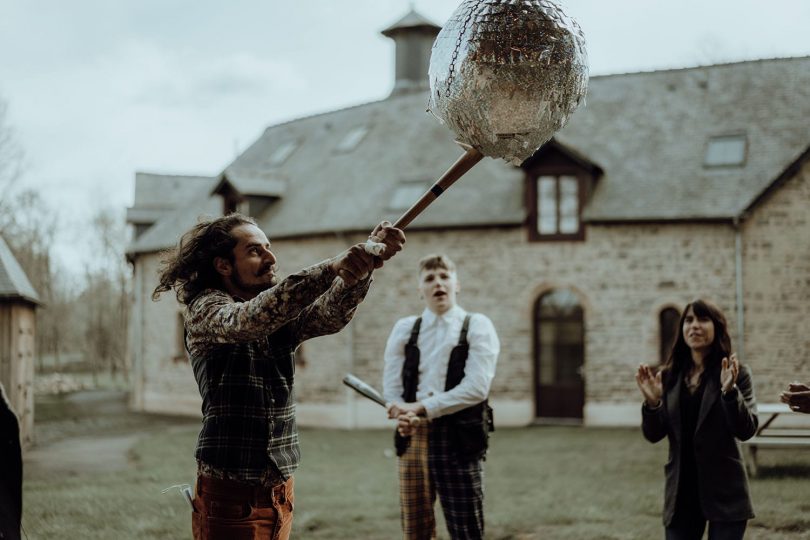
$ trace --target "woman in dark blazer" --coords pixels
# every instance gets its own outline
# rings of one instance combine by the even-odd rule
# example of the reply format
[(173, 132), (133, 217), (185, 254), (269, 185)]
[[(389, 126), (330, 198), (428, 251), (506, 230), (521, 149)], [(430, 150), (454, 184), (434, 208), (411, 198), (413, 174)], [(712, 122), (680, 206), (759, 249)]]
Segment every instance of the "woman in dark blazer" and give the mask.
[(708, 520), (710, 540), (737, 540), (743, 538), (748, 519), (754, 518), (746, 473), (738, 441), (748, 439), (755, 434), (758, 424), (752, 380), (749, 368), (740, 365), (731, 348), (726, 319), (720, 310), (706, 301), (696, 300), (685, 307), (680, 323), (680, 331), (669, 358), (658, 372), (643, 364), (638, 369), (636, 380), (645, 400), (642, 409), (642, 430), (646, 439), (654, 443), (667, 436), (669, 443), (669, 458), (664, 468), (666, 477), (663, 519), (666, 540), (701, 540)]

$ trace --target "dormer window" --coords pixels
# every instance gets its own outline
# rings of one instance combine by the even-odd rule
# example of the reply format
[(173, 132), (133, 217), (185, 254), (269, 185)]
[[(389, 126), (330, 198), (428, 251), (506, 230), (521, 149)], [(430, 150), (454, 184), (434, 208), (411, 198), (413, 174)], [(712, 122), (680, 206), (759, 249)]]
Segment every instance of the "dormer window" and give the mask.
[(282, 165), (290, 156), (298, 146), (298, 142), (293, 140), (285, 142), (276, 147), (274, 151), (270, 155), (267, 160), (267, 165), (274, 167)]
[(553, 168), (541, 168), (529, 176), (527, 208), (528, 212), (529, 238), (533, 241), (560, 240), (584, 240), (584, 228), (581, 221), (582, 209), (586, 193), (592, 180), (588, 175), (573, 168), (564, 168), (558, 169)]
[(601, 168), (572, 149), (552, 140), (539, 150), (522, 165), (526, 175), (526, 202), (528, 234), (530, 241), (584, 241), (585, 233), (582, 216), (585, 203), (597, 179), (603, 174)]
[(564, 175), (553, 176), (545, 175), (537, 178), (537, 214), (535, 226), (539, 235), (577, 235), (580, 230), (580, 181), (576, 176)]
[(351, 129), (335, 148), (335, 152), (340, 153), (347, 153), (352, 151), (360, 144), (367, 134), (370, 129), (366, 126), (361, 126)]
[(704, 159), (704, 167), (737, 167), (745, 165), (747, 150), (747, 137), (743, 134), (741, 135), (730, 135), (718, 136), (710, 138), (708, 142)]

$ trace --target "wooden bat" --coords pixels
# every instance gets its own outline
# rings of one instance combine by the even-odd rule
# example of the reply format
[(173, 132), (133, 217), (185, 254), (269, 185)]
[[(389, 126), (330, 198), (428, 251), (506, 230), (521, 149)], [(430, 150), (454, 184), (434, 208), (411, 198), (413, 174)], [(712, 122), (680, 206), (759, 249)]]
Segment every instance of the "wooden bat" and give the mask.
[(430, 189), (421, 196), (419, 200), (415, 203), (394, 223), (394, 227), (403, 230), (423, 211), (447, 189), (465, 174), (485, 156), (475, 148), (469, 147), (466, 151), (434, 184)]
[[(484, 156), (481, 152), (472, 147), (464, 146), (465, 152), (403, 215), (392, 226), (403, 230), (420, 214), (446, 190), (480, 161)], [(365, 248), (368, 253), (377, 256), (381, 255), (385, 248), (385, 244), (370, 239), (365, 243)], [(341, 269), (339, 274), (346, 282), (351, 282)]]
[[(381, 394), (373, 387), (351, 373), (347, 373), (343, 379), (343, 383), (362, 395), (367, 398), (379, 404), (387, 409), (389, 404), (385, 400)], [(417, 425), (421, 422), (421, 418), (418, 416), (413, 416), (410, 420), (411, 425)]]

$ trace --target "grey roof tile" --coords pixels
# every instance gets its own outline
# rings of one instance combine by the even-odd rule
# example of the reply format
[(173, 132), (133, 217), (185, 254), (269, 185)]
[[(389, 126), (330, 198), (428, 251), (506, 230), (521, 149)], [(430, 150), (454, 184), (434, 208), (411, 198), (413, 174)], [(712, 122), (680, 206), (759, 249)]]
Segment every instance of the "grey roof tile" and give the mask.
[(39, 304), (40, 300), (38, 295), (19, 263), (14, 256), (4, 239), (0, 235), (0, 298), (22, 299), (35, 304)]

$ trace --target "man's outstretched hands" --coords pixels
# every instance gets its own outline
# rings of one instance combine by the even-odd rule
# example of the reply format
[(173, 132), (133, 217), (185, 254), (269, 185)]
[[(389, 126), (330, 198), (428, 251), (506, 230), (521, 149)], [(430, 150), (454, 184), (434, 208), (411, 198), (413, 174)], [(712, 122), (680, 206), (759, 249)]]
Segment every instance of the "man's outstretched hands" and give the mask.
[(341, 277), (347, 286), (353, 286), (358, 282), (368, 277), (375, 267), (375, 257), (367, 252), (364, 248), (363, 244), (355, 244), (345, 251), (332, 259), (331, 265), (336, 274)]
[(663, 394), (663, 388), (661, 372), (654, 373), (651, 367), (645, 364), (640, 364), (636, 376), (636, 381), (648, 407), (654, 408), (660, 405)]
[(406, 241), (404, 233), (400, 229), (393, 227), (389, 221), (383, 221), (374, 228), (368, 240), (376, 249), (370, 249), (368, 244), (356, 244), (334, 258), (331, 263), (334, 271), (342, 278), (346, 285), (351, 286), (364, 279), (375, 269), (382, 267), (384, 262), (388, 260), (401, 250)]
[(393, 257), (397, 252), (401, 251), (406, 239), (404, 232), (397, 228), (393, 227), (391, 223), (387, 221), (383, 221), (377, 225), (371, 233), (367, 245), (367, 250), (371, 250), (375, 256), (375, 268), (381, 267), (383, 263)]

